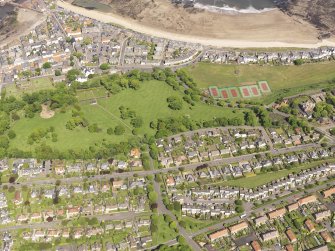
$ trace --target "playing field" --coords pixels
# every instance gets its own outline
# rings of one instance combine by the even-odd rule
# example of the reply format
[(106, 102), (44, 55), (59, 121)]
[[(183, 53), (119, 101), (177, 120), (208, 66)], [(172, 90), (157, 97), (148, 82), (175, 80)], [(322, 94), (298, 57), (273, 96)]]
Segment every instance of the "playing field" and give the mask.
[(240, 87), (240, 90), (243, 98), (248, 98), (252, 97), (252, 94), (251, 94), (248, 86), (243, 86), (245, 87)]
[(209, 87), (210, 95), (215, 98), (219, 98), (220, 96), (220, 94), (218, 88), (215, 86), (211, 86)]
[(262, 66), (258, 65), (229, 65), (221, 64), (201, 63), (185, 68), (191, 75), (197, 83), (200, 88), (207, 88), (210, 86), (218, 86), (222, 87), (239, 86), (239, 83), (248, 82), (253, 82), (255, 83), (260, 80), (267, 80), (272, 91), (287, 88), (300, 87), (324, 81), (335, 79), (335, 64), (334, 60), (329, 62), (316, 63), (297, 66), (276, 66), (266, 65)]
[(235, 98), (239, 98), (240, 96), (238, 89), (234, 87), (230, 87), (232, 88), (228, 88), (230, 95), (230, 97)]
[[(97, 99), (97, 104), (80, 103), (81, 110), (90, 124), (97, 123), (98, 127), (103, 130), (99, 133), (89, 133), (87, 128), (78, 127), (72, 131), (65, 128), (66, 122), (72, 118), (72, 110), (70, 109), (64, 113), (56, 112), (55, 116), (49, 119), (42, 119), (37, 115), (33, 118), (22, 118), (15, 123), (12, 128), (20, 136), (12, 140), (9, 146), (24, 150), (33, 150), (35, 146), (32, 146), (27, 143), (28, 136), (34, 131), (40, 128), (46, 128), (53, 126), (58, 136), (58, 142), (52, 142), (50, 137), (43, 139), (43, 141), (59, 150), (78, 149), (82, 149), (92, 145), (101, 143), (104, 139), (108, 142), (118, 142), (127, 140), (131, 135), (132, 128), (130, 124), (130, 120), (121, 120), (120, 115), (119, 107), (123, 106), (136, 112), (136, 115), (142, 118), (144, 123), (140, 130), (140, 135), (147, 133), (152, 135), (156, 132), (150, 128), (150, 122), (162, 118), (187, 116), (195, 121), (203, 121), (212, 119), (216, 117), (225, 117), (230, 118), (243, 116), (243, 110), (226, 109), (221, 107), (215, 107), (199, 102), (191, 107), (184, 101), (182, 110), (178, 111), (174, 111), (169, 108), (166, 99), (171, 96), (178, 96), (182, 100), (182, 94), (163, 82), (155, 81), (150, 81), (142, 84), (139, 90), (126, 89), (117, 94), (105, 98)], [(95, 98), (95, 94), (100, 95), (104, 94), (103, 88), (93, 90), (80, 91), (78, 95), (79, 99)], [(111, 127), (113, 128), (121, 123), (126, 129), (126, 133), (120, 136), (107, 134), (106, 130)]]

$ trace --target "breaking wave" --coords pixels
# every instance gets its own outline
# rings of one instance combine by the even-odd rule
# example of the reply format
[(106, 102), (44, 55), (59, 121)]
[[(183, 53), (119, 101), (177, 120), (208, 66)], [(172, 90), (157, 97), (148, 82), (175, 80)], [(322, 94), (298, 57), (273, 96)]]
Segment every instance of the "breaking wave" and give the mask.
[(249, 8), (242, 9), (238, 9), (234, 7), (229, 7), (231, 6), (226, 5), (222, 7), (214, 6), (210, 5), (206, 5), (198, 3), (195, 3), (194, 7), (200, 9), (208, 10), (209, 11), (214, 12), (227, 13), (234, 14), (241, 13), (248, 14), (252, 13), (254, 14), (266, 12), (271, 11), (277, 9), (275, 8), (271, 8), (257, 9), (251, 6), (247, 7)]

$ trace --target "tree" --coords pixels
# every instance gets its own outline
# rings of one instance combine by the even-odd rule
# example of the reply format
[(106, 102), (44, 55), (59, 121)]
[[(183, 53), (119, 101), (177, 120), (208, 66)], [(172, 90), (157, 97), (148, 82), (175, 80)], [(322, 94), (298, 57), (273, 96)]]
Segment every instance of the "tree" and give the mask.
[(156, 192), (152, 191), (150, 192), (149, 192), (148, 196), (150, 203), (155, 203), (157, 200), (158, 196)]
[(177, 228), (177, 223), (174, 221), (172, 221), (169, 225), (171, 229), (172, 229), (176, 230)]
[(125, 133), (125, 129), (124, 126), (120, 125), (119, 125), (115, 127), (114, 132), (115, 135), (121, 135)]
[(45, 62), (42, 66), (43, 69), (50, 69), (52, 66), (50, 62)]
[(167, 98), (168, 106), (170, 109), (175, 110), (181, 110), (183, 106), (182, 100), (179, 98), (174, 96), (170, 96), (172, 97)]
[(88, 130), (90, 133), (94, 133), (95, 132), (96, 133), (101, 131), (101, 130), (96, 123), (93, 124), (88, 126)]
[(83, 40), (83, 44), (86, 45), (88, 45), (92, 43), (92, 38), (88, 37), (85, 37)]
[(241, 206), (236, 206), (235, 211), (238, 213), (243, 213), (244, 211), (243, 207)]
[(61, 71), (58, 69), (56, 69), (55, 72), (55, 76), (61, 76)]
[(242, 205), (242, 201), (240, 200), (235, 200), (235, 205)]
[(107, 134), (110, 135), (114, 134), (114, 129), (112, 128), (108, 128), (107, 130)]
[(110, 69), (110, 65), (108, 63), (104, 63), (100, 65), (100, 69), (102, 70), (106, 70)]
[(303, 64), (305, 62), (301, 59), (297, 59), (293, 61), (294, 65), (297, 65), (298, 66)]
[(8, 115), (4, 112), (0, 112), (0, 134), (4, 134), (5, 131), (10, 128), (10, 119)]
[(7, 136), (8, 134), (8, 138), (10, 139), (14, 139), (16, 137), (16, 133), (12, 130), (9, 130)]
[(178, 201), (174, 201), (176, 202), (173, 202), (173, 207), (175, 211), (180, 212), (181, 210), (181, 206), (179, 202)]
[(66, 76), (68, 80), (72, 82), (72, 81), (77, 80), (75, 79), (79, 76), (80, 72), (80, 71), (76, 69), (72, 69), (68, 71)]
[(7, 137), (3, 135), (4, 136), (0, 136), (0, 148), (2, 148), (7, 149), (9, 145), (9, 141)]
[(131, 88), (135, 90), (138, 90), (140, 87), (140, 81), (137, 79), (130, 79), (129, 83), (128, 84), (129, 88)]
[(245, 117), (244, 115), (245, 119), (245, 124), (251, 126), (255, 126), (257, 123), (257, 118), (255, 114), (251, 111), (247, 111), (244, 113)]
[(140, 128), (143, 124), (143, 122), (142, 118), (138, 117), (136, 117), (130, 120), (132, 121), (130, 122), (132, 126), (136, 128)]

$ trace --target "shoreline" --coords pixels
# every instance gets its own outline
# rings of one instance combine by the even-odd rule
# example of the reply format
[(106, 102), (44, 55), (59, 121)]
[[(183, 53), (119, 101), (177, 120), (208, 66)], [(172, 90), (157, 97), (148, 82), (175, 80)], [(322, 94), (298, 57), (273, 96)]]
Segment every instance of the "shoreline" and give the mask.
[(320, 41), (315, 38), (314, 43), (308, 42), (291, 42), (275, 41), (270, 37), (261, 41), (249, 39), (224, 39), (191, 35), (187, 34), (183, 34), (162, 30), (139, 23), (135, 20), (112, 13), (106, 13), (96, 10), (89, 10), (81, 7), (75, 6), (69, 3), (58, 0), (57, 3), (58, 6), (64, 9), (105, 23), (112, 23), (133, 31), (156, 37), (185, 42), (204, 45), (205, 46), (237, 48), (277, 48), (281, 47), (290, 48), (316, 48), (324, 46), (335, 46), (335, 41), (325, 40)]
[(273, 11), (278, 9), (276, 8), (266, 8), (259, 10), (251, 6), (249, 8), (243, 9), (239, 9), (232, 7), (227, 6), (227, 5), (223, 7), (219, 7), (211, 5), (205, 5), (198, 3), (197, 2), (194, 6), (195, 9), (205, 10), (210, 12), (217, 13), (234, 15), (239, 14), (257, 14)]

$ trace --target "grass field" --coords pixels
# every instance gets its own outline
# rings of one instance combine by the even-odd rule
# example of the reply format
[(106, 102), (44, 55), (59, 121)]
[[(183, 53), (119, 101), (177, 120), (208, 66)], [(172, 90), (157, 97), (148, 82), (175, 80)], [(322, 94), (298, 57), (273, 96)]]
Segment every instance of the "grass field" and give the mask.
[(205, 220), (201, 220), (186, 216), (181, 217), (181, 220), (184, 221), (185, 225), (186, 225), (185, 228), (188, 232), (195, 232), (203, 228), (207, 227), (211, 225), (213, 225), (219, 222), (219, 220), (211, 220), (209, 219)]
[(157, 217), (158, 221), (158, 231), (153, 232), (152, 234), (153, 244), (155, 245), (163, 243), (172, 239), (176, 237), (177, 235), (177, 233), (172, 229), (169, 226), (164, 220), (164, 216), (162, 215), (155, 215), (152, 217)]
[(13, 84), (8, 85), (4, 88), (7, 96), (13, 96), (17, 97), (21, 96), (25, 93), (29, 93), (36, 92), (42, 90), (54, 88), (53, 84), (50, 78), (46, 77), (42, 78), (34, 79), (29, 80), (31, 81), (24, 81), (19, 83), (21, 84), (17, 85)]
[[(272, 181), (277, 180), (286, 176), (294, 172), (299, 172), (302, 170), (318, 166), (319, 165), (326, 162), (325, 160), (319, 160), (321, 161), (316, 161), (311, 163), (307, 163), (290, 169), (286, 169), (274, 172), (271, 172), (263, 173), (253, 176), (249, 177), (245, 177), (237, 179), (230, 180), (225, 182), (223, 182), (223, 185), (229, 186), (233, 186), (247, 188), (255, 188), (259, 186), (263, 185)], [(332, 161), (334, 160), (333, 158)], [(329, 161), (331, 160), (326, 160)]]
[(186, 69), (194, 79), (200, 88), (207, 88), (214, 85), (219, 87), (241, 86), (241, 83), (248, 83), (263, 80), (267, 81), (273, 93), (268, 95), (269, 97), (262, 98), (266, 102), (274, 98), (285, 89), (291, 89), (285, 94), (292, 94), (313, 88), (317, 88), (316, 83), (322, 83), (335, 78), (335, 64), (334, 60), (329, 62), (316, 63), (297, 66), (276, 66), (266, 65), (262, 66), (258, 65), (226, 65), (206, 63), (199, 63)]
[[(69, 130), (65, 128), (65, 124), (72, 117), (71, 109), (64, 113), (56, 112), (55, 116), (49, 119), (41, 119), (38, 114), (33, 118), (22, 118), (13, 125), (12, 129), (20, 136), (12, 140), (10, 146), (25, 150), (33, 150), (35, 146), (27, 143), (28, 136), (35, 130), (48, 127), (53, 126), (58, 136), (58, 142), (52, 142), (51, 138), (46, 138), (41, 141), (43, 141), (59, 150), (78, 149), (85, 149), (89, 146), (101, 143), (104, 139), (108, 142), (118, 142), (126, 140), (131, 136), (132, 127), (130, 125), (130, 120), (121, 120), (120, 115), (119, 107), (123, 106), (136, 112), (137, 115), (143, 119), (144, 123), (140, 130), (140, 134), (148, 133), (152, 135), (156, 132), (149, 127), (151, 121), (155, 121), (160, 118), (187, 116), (196, 121), (208, 120), (217, 117), (230, 117), (243, 116), (243, 111), (224, 108), (210, 106), (199, 102), (194, 107), (190, 107), (186, 102), (183, 102), (183, 109), (179, 111), (174, 111), (169, 108), (166, 100), (170, 95), (182, 97), (180, 93), (175, 91), (169, 86), (163, 82), (156, 81), (144, 82), (141, 88), (137, 90), (128, 89), (121, 92), (108, 98), (98, 99), (98, 103), (95, 105), (80, 103), (81, 109), (90, 124), (96, 123), (101, 130), (99, 133), (89, 133), (87, 128), (78, 127), (73, 130)], [(124, 125), (126, 129), (126, 133), (120, 136), (107, 134), (106, 130), (111, 127), (113, 128), (119, 124)], [(85, 94), (82, 90), (79, 94), (81, 99), (92, 98), (96, 95), (100, 95), (104, 93), (101, 88), (96, 91), (87, 90)]]

